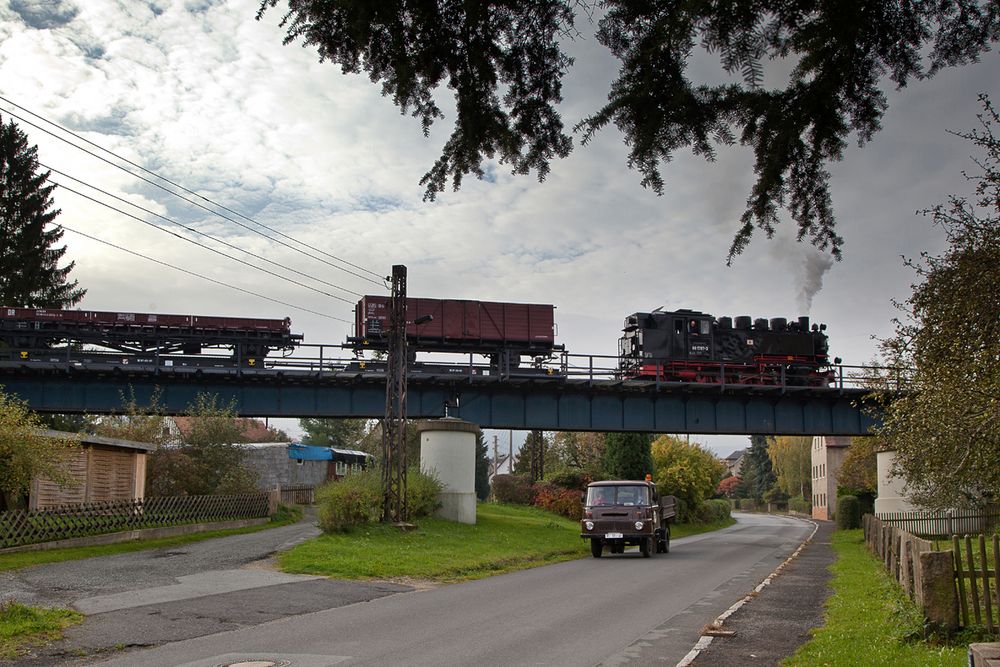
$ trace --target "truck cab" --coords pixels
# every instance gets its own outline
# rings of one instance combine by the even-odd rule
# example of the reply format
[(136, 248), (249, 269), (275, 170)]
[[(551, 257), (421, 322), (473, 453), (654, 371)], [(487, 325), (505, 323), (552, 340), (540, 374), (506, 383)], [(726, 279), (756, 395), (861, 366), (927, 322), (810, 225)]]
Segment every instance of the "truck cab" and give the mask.
[(643, 481), (613, 480), (594, 482), (589, 484), (581, 499), (584, 505), (581, 523), (581, 538), (590, 540), (593, 558), (601, 557), (606, 546), (611, 554), (622, 554), (626, 546), (636, 545), (643, 557), (649, 557), (654, 553), (669, 553), (670, 525), (676, 514), (676, 499), (672, 496), (660, 496), (654, 483), (648, 479)]

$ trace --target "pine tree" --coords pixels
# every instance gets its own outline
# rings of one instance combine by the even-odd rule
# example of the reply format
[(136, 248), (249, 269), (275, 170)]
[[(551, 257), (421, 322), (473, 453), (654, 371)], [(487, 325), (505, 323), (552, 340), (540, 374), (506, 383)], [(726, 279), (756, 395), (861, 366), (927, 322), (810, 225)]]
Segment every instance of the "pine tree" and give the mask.
[(487, 457), (488, 451), (484, 436), (481, 430), (477, 432), (475, 475), (475, 491), (476, 495), (479, 500), (486, 500), (489, 495), (489, 461)]
[(643, 433), (607, 433), (606, 438), (606, 444), (604, 454), (604, 467), (610, 479), (640, 480), (645, 479), (645, 475), (653, 473), (653, 467), (651, 455), (651, 438), (649, 434)]
[(766, 436), (754, 434), (751, 438), (751, 445), (745, 457), (742, 469), (742, 473), (746, 489), (747, 496), (758, 502), (762, 501), (765, 493), (771, 489), (776, 482), (776, 477), (773, 471), (771, 460), (768, 454), (768, 444)]
[(74, 267), (74, 261), (60, 269), (58, 265), (66, 251), (66, 247), (55, 247), (63, 235), (62, 227), (52, 226), (61, 210), (53, 208), (52, 192), (56, 186), (46, 185), (50, 172), (39, 173), (36, 146), (29, 146), (26, 136), (12, 120), (5, 125), (0, 117), (0, 304), (28, 308), (65, 308), (78, 303), (87, 291), (78, 287), (77, 281), (68, 282), (68, 275)]

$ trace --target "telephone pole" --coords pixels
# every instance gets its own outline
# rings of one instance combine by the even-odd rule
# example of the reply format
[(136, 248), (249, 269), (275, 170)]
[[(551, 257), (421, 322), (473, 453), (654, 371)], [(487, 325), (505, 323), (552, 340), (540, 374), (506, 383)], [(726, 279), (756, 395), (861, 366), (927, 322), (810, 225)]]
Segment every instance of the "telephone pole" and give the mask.
[(405, 522), (408, 517), (406, 498), (406, 473), (407, 469), (405, 439), (407, 377), (406, 298), (406, 266), (395, 264), (392, 268), (392, 284), (388, 316), (389, 334), (386, 385), (386, 405), (382, 436), (382, 452), (383, 522)]

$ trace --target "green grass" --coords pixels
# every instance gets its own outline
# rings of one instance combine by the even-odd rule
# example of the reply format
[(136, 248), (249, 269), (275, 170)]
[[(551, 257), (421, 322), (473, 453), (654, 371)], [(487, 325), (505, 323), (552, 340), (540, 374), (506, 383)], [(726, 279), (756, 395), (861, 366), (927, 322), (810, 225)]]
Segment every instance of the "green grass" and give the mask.
[(579, 538), (579, 523), (532, 507), (494, 504), (478, 504), (477, 509), (477, 524), (470, 525), (426, 517), (418, 519), (418, 530), (403, 532), (394, 527), (378, 524), (359, 527), (348, 533), (324, 535), (299, 545), (279, 556), (279, 563), (284, 572), (317, 574), (343, 579), (375, 579), (414, 578), (447, 582), (477, 579), (497, 574), (581, 557), (589, 553), (589, 545)]
[(0, 554), (0, 571), (17, 569), (36, 565), (103, 556), (108, 556), (150, 549), (169, 548), (219, 537), (251, 533), (294, 523), (301, 519), (302, 510), (298, 508), (290, 508), (282, 506), (269, 523), (236, 529), (210, 531), (165, 538), (132, 541), (114, 544), (49, 550), (28, 551), (5, 554)]
[(30, 646), (60, 639), (62, 630), (69, 626), (82, 622), (83, 615), (74, 611), (62, 609), (34, 608), (13, 602), (0, 605), (0, 659), (14, 659)]
[(931, 645), (920, 640), (923, 628), (920, 612), (896, 584), (884, 572), (879, 562), (865, 550), (862, 530), (833, 532), (832, 544), (838, 558), (831, 568), (833, 594), (826, 604), (825, 624), (814, 632), (814, 637), (783, 664), (790, 666), (820, 667), (889, 666), (905, 665), (926, 666), (965, 665), (967, 652), (964, 647)]
[[(354, 529), (351, 533), (324, 535), (304, 543), (279, 556), (279, 565), (285, 572), (315, 574), (342, 579), (379, 579), (410, 578), (449, 582), (470, 580), (561, 561), (589, 556), (589, 543), (579, 537), (579, 523), (533, 507), (482, 503), (477, 506), (477, 524), (469, 525), (431, 518), (420, 518), (418, 530), (405, 533), (392, 526), (372, 525)], [(672, 537), (680, 537), (725, 527), (736, 521), (731, 520), (715, 524), (673, 526)]]

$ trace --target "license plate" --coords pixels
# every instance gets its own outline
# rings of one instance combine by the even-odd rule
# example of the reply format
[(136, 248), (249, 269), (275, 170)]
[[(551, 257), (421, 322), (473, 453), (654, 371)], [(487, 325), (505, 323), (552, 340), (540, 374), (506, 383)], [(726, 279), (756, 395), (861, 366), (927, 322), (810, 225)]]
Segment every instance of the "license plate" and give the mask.
[(623, 534), (618, 532), (615, 532), (611, 533), (607, 533), (605, 536), (606, 539), (621, 539), (623, 538)]

